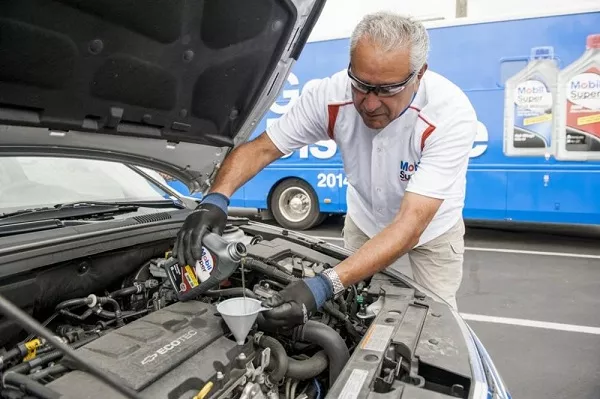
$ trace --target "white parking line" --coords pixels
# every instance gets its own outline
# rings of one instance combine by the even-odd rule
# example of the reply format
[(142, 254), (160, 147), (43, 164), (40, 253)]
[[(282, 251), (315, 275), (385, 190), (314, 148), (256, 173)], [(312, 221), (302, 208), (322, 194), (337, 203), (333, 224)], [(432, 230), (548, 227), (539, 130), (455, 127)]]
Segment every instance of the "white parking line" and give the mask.
[(539, 255), (546, 256), (569, 257), (579, 258), (596, 259), (600, 259), (600, 255), (588, 254), (567, 253), (538, 251), (524, 250), (513, 249), (495, 248), (473, 247), (465, 247), (465, 250), (476, 251), (489, 252), (512, 253), (518, 254)]
[[(567, 253), (539, 251), (523, 250), (516, 249), (498, 248), (474, 247), (465, 247), (465, 250), (471, 251), (490, 252), (505, 253), (522, 254), (544, 256), (569, 257), (574, 258), (596, 259), (600, 259), (600, 255), (590, 254)], [(336, 237), (318, 236), (312, 236), (315, 238), (324, 240), (329, 241), (343, 241), (343, 238)]]
[(510, 318), (461, 313), (461, 317), (465, 320), (470, 321), (475, 321), (495, 323), (521, 326), (563, 331), (585, 333), (589, 334), (600, 335), (600, 327), (595, 327), (558, 323), (538, 321), (534, 320)]

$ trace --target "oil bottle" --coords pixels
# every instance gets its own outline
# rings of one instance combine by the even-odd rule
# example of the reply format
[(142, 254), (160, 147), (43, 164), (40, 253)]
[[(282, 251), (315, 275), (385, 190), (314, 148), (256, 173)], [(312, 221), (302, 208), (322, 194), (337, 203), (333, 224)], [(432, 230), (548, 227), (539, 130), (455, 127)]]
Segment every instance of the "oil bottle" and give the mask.
[(231, 242), (216, 233), (209, 232), (202, 237), (202, 255), (201, 259), (197, 261), (195, 267), (188, 265), (183, 267), (179, 266), (177, 259), (171, 258), (163, 264), (168, 277), (180, 301), (186, 301), (195, 298), (209, 290), (217, 287), (220, 283), (228, 278), (239, 266), (243, 257), (246, 255), (246, 248), (244, 244), (240, 242)]
[(507, 80), (505, 88), (504, 152), (506, 156), (549, 156), (554, 153), (552, 136), (553, 118), (553, 104), (556, 91), (556, 81), (559, 70), (558, 64), (554, 56), (554, 47), (532, 47), (528, 64), (519, 72)]
[(555, 158), (559, 160), (573, 161), (580, 160), (600, 160), (600, 33), (587, 36), (586, 48), (581, 57), (566, 67), (558, 76), (558, 87), (555, 108), (554, 139), (557, 143)]

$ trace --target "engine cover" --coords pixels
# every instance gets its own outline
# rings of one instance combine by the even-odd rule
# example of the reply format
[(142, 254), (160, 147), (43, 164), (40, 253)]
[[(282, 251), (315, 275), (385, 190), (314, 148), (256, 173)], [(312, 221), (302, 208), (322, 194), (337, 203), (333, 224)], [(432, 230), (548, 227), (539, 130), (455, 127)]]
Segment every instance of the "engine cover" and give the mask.
[[(102, 369), (121, 378), (134, 389), (149, 397), (174, 398), (192, 397), (216, 373), (225, 369), (227, 364), (241, 352), (244, 347), (238, 346), (225, 336), (227, 330), (213, 305), (194, 301), (177, 303), (148, 315), (104, 336), (77, 350), (85, 358)], [(121, 398), (122, 396), (91, 375), (80, 371), (73, 371), (47, 385), (67, 398)]]

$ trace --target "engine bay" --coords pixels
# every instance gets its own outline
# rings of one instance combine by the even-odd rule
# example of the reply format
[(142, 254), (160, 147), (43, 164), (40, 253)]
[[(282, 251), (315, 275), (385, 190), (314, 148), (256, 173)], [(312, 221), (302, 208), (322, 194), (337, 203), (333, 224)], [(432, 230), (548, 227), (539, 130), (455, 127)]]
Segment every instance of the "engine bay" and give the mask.
[[(330, 301), (307, 323), (290, 330), (274, 328), (259, 314), (242, 346), (237, 343), (216, 308), (219, 303), (230, 298), (243, 296), (260, 300), (266, 299), (296, 279), (312, 276), (339, 263), (345, 257), (341, 252), (325, 251), (284, 234), (269, 233), (256, 226), (232, 222), (223, 234), (225, 241), (243, 243), (247, 250), (241, 266), (216, 288), (188, 301), (180, 301), (165, 271), (165, 264), (170, 258), (169, 247), (161, 257), (154, 255), (137, 265), (118, 282), (80, 296), (73, 293), (52, 306), (51, 315), (39, 321), (62, 340), (104, 371), (115, 375), (144, 397), (177, 399), (232, 398), (303, 399), (333, 397), (352, 398), (375, 397), (395, 398), (408, 397), (468, 397), (471, 387), (469, 362), (461, 332), (447, 306), (432, 300), (403, 281), (382, 273), (347, 289), (339, 299)], [(64, 398), (120, 398), (125, 397), (90, 374), (42, 339), (31, 334), (0, 349), (1, 397), (15, 399), (47, 396), (38, 391), (42, 387)], [(27, 375), (30, 386), (14, 375)]]

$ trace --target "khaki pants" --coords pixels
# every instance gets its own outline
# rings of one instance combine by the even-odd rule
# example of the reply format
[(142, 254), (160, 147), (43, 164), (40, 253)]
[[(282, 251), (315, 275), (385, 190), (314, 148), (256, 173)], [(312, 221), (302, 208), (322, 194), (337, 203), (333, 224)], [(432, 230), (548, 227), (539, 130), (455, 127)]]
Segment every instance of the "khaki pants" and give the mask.
[[(435, 293), (450, 304), (453, 308), (457, 310), (456, 294), (461, 284), (463, 271), (464, 243), (465, 226), (462, 219), (447, 232), (421, 246), (415, 248), (408, 252), (408, 256), (414, 281)], [(346, 216), (343, 233), (345, 248), (355, 251), (370, 238), (358, 228), (349, 216)], [(397, 268), (400, 259), (390, 266)]]

